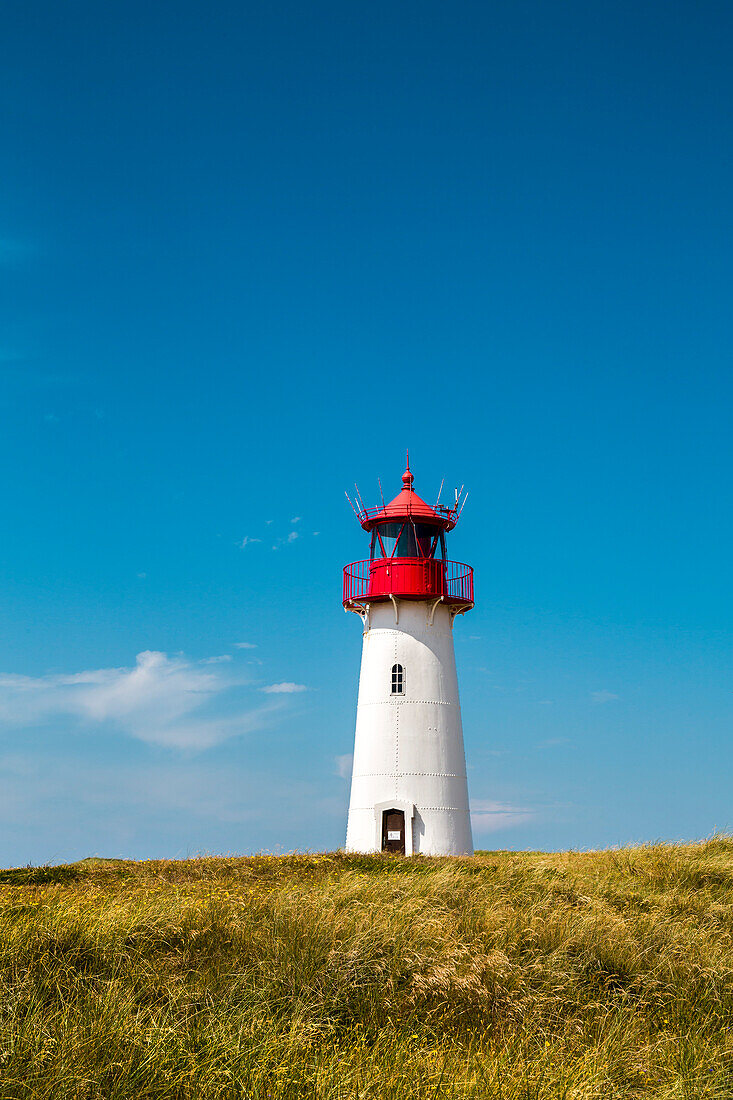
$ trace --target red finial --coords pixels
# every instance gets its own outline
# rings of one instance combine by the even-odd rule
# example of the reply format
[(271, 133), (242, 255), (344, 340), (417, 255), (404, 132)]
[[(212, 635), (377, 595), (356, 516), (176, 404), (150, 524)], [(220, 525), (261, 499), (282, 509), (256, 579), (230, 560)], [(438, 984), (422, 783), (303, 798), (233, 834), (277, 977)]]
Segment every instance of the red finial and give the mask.
[(407, 489), (412, 490), (414, 479), (409, 467), (409, 448), (407, 451), (407, 466), (405, 472), (402, 477), (403, 486)]

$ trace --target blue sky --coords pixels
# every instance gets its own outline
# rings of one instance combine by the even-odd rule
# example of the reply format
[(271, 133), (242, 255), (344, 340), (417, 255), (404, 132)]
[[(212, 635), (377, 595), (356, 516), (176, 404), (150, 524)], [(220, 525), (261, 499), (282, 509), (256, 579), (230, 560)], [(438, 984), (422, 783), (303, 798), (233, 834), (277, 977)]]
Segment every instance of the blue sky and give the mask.
[(342, 492), (356, 481), (367, 503), (398, 489), (407, 445), (420, 495), (465, 482), (471, 495), (448, 550), (476, 568), (477, 607), (455, 630), (477, 847), (560, 848), (696, 837), (731, 826), (731, 257), (733, 253), (731, 6), (720, 3), (280, 3), (9, 2), (3, 5), (0, 440), (3, 488), (0, 523), (0, 864), (106, 855), (152, 856), (332, 848), (343, 843), (361, 638), (359, 620), (340, 609), (341, 567), (368, 550)]

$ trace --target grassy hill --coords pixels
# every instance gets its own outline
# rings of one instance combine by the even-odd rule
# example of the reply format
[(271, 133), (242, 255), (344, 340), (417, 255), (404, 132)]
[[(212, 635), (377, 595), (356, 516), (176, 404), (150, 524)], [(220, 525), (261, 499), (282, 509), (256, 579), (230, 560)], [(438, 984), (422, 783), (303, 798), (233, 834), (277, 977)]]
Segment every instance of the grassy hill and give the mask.
[(649, 1096), (671, 1098), (733, 1097), (733, 840), (718, 838), (699, 844), (560, 854), (487, 852), (462, 860), (326, 855), (141, 862), (91, 860), (68, 866), (0, 872), (0, 1097), (107, 1098), (385, 1098), (472, 1097), (528, 1100)]

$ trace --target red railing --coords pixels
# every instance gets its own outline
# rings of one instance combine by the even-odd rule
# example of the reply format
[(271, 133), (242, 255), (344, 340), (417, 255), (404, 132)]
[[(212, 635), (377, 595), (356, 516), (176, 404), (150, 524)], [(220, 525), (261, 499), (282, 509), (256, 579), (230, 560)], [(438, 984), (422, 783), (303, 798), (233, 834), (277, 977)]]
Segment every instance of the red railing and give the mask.
[(433, 597), (443, 597), (446, 601), (473, 604), (473, 568), (462, 563), (437, 559), (415, 558), (380, 558), (351, 563), (344, 568), (343, 597), (344, 605), (354, 601), (386, 599), (393, 595), (405, 598), (426, 599)]
[[(380, 517), (387, 519), (394, 518), (400, 521), (408, 518), (406, 515), (393, 517), (389, 515), (385, 515), (385, 504), (367, 507), (363, 506), (355, 510), (358, 518), (362, 524)], [(433, 506), (433, 511), (439, 518), (448, 522), (453, 527), (457, 518), (457, 508), (438, 504)]]

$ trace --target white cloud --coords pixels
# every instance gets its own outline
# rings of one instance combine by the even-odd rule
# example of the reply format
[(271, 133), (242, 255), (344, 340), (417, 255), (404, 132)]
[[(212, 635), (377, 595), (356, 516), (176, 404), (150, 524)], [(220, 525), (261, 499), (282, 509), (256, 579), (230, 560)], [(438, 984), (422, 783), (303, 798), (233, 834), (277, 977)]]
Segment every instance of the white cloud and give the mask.
[(618, 695), (604, 689), (604, 690), (591, 692), (591, 699), (596, 703), (605, 703), (619, 699)]
[(308, 690), (306, 686), (292, 682), (281, 682), (266, 686), (260, 689), (263, 693), (270, 694), (289, 694), (302, 692)]
[(134, 668), (105, 668), (69, 674), (35, 677), (0, 674), (0, 727), (32, 726), (55, 720), (75, 720), (81, 728), (112, 729), (141, 741), (179, 749), (204, 749), (265, 725), (277, 704), (256, 705), (252, 697), (243, 700), (242, 694), (247, 688), (247, 681), (227, 667), (228, 657), (191, 661), (184, 656), (169, 657), (163, 652), (147, 651), (138, 654)]
[(287, 542), (291, 543), (296, 540), (299, 536), (298, 532), (292, 530), (287, 537)]
[(229, 755), (224, 763), (213, 756), (190, 760), (184, 756), (108, 759), (105, 751), (73, 756), (66, 751), (0, 753), (0, 866), (66, 862), (93, 854), (139, 858), (182, 858), (201, 852), (255, 851), (327, 846), (313, 842), (314, 828), (326, 828), (333, 848), (340, 840), (344, 808), (341, 783), (336, 779), (326, 780), (305, 774), (300, 759), (279, 760), (272, 770), (262, 770), (256, 763)]
[(353, 754), (344, 754), (335, 756), (336, 774), (342, 778), (348, 779), (351, 776), (353, 764)]
[(251, 544), (260, 543), (262, 540), (258, 538), (247, 536), (245, 536), (240, 544), (240, 548), (244, 549)]
[(300, 516), (296, 516), (291, 519), (291, 524), (296, 524), (300, 522), (301, 518)]
[(238, 649), (244, 649), (248, 650), (257, 648), (257, 645), (249, 642), (238, 642), (234, 643), (234, 647)]
[(471, 819), (472, 829), (477, 833), (498, 831), (510, 828), (533, 819), (536, 815), (535, 811), (530, 808), (503, 802), (488, 800), (473, 800), (471, 804)]

